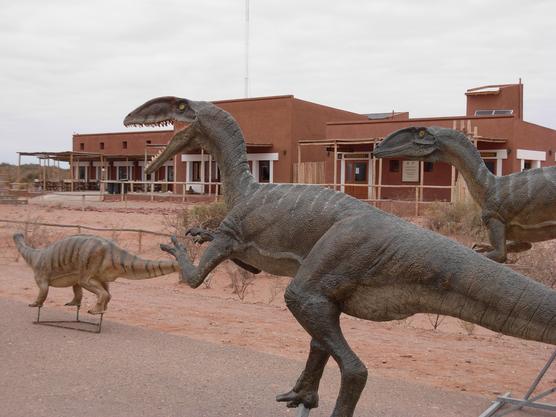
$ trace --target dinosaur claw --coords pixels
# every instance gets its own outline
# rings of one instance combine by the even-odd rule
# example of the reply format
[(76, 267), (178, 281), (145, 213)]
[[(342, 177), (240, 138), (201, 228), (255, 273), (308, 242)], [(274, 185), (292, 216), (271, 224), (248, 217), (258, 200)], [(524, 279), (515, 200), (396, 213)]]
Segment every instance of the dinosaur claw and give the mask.
[(286, 406), (289, 408), (297, 408), (301, 404), (310, 409), (318, 407), (318, 394), (315, 392), (297, 392), (292, 390), (287, 393), (281, 394), (276, 396), (276, 401), (281, 402), (286, 402)]
[(175, 250), (172, 246), (165, 244), (160, 244), (160, 248), (161, 250), (169, 253), (173, 255)]

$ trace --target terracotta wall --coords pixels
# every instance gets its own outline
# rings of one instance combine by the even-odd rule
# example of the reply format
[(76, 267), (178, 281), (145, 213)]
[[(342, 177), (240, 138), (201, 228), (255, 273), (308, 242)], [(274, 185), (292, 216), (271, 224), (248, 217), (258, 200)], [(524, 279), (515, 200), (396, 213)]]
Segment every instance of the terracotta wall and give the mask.
[[(95, 152), (116, 155), (135, 155), (144, 153), (146, 143), (150, 140), (152, 144), (166, 144), (173, 134), (172, 130), (159, 131), (153, 130), (152, 131), (138, 132), (134, 131), (114, 133), (82, 134), (73, 134), (72, 149), (77, 152), (81, 151), (88, 152)], [(124, 149), (123, 142), (127, 142), (127, 149)], [(101, 149), (101, 143), (104, 143), (104, 150)], [(80, 148), (82, 143), (84, 148)], [(157, 152), (153, 149), (152, 153)]]
[(475, 114), (475, 110), (514, 110), (514, 115), (519, 119), (523, 119), (523, 84), (515, 84), (511, 85), (501, 86), (498, 94), (484, 94), (476, 95), (472, 92), (466, 93), (467, 97), (467, 109), (466, 116), (472, 116)]

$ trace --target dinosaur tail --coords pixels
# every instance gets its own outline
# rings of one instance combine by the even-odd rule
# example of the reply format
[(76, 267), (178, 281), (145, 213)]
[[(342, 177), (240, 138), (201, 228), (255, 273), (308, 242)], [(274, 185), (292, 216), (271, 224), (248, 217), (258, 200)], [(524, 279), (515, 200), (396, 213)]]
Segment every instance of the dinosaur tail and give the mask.
[(476, 263), (463, 268), (467, 272), (458, 279), (454, 276), (444, 282), (448, 289), (436, 305), (435, 311), (448, 315), (455, 316), (467, 321), (481, 325), (497, 332), (525, 339), (534, 340), (552, 344), (556, 344), (556, 291), (518, 273), (508, 267), (493, 262), (485, 258), (477, 258)]
[(12, 236), (14, 241), (17, 249), (27, 263), (32, 266), (36, 263), (40, 250), (34, 248), (28, 245), (25, 241), (24, 235), (21, 233), (16, 233)]
[(110, 255), (112, 264), (121, 272), (121, 277), (134, 280), (148, 279), (173, 273), (179, 271), (179, 267), (177, 261), (165, 260), (148, 260), (129, 253), (123, 249), (113, 245)]

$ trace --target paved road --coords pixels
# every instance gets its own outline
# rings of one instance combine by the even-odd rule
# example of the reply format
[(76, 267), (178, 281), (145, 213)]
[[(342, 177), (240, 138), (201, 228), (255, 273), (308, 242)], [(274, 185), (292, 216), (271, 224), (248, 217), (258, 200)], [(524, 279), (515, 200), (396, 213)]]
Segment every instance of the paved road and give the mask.
[[(5, 417), (209, 417), (276, 417), (295, 416), (295, 412), (274, 401), (275, 394), (289, 389), (302, 367), (302, 363), (231, 346), (222, 346), (115, 323), (105, 320), (103, 333), (99, 335), (30, 324), (35, 312), (19, 302), (0, 298), (0, 416)], [(371, 376), (358, 408), (357, 416), (398, 417), (454, 417), (477, 416), (490, 404), (484, 398), (444, 391), (410, 383)], [(321, 407), (311, 413), (311, 417), (329, 417), (338, 388), (338, 371), (333, 365), (326, 371), (321, 390)], [(43, 311), (43, 318), (69, 319), (71, 315), (62, 310)]]

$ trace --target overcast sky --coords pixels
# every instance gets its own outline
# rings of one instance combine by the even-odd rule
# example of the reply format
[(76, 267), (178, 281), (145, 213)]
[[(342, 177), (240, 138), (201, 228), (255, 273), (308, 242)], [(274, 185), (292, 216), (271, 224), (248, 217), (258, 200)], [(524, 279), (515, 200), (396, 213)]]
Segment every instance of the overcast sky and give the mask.
[[(482, 85), (517, 82), (520, 76), (525, 84), (524, 115), (530, 121), (556, 129), (556, 1), (483, 0), (479, 1), (385, 0), (338, 1), (312, 0), (250, 0), (250, 96), (293, 94), (298, 98), (357, 112), (409, 111), (412, 117), (462, 115), (465, 111), (465, 89)], [(201, 101), (244, 97), (245, 53), (245, 0), (94, 0), (0, 0), (0, 161), (17, 162), (16, 151), (70, 150), (72, 132), (85, 133), (123, 131), (122, 119), (128, 112), (148, 99), (163, 95), (176, 95)]]

